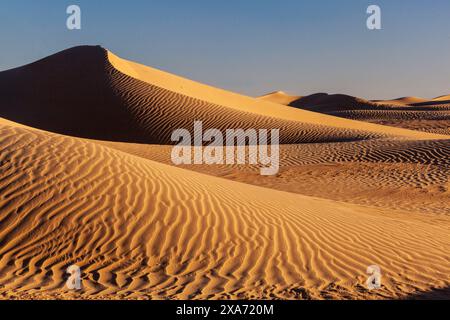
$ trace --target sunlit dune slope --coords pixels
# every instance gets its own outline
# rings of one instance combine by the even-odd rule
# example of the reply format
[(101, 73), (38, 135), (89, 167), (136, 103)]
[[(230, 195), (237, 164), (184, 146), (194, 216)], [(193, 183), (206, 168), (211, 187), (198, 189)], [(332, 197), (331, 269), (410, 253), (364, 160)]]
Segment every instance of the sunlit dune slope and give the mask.
[[(427, 219), (440, 220), (439, 216), (446, 215), (450, 217), (450, 140), (395, 140), (383, 139), (352, 142), (280, 145), (280, 169), (276, 175), (268, 178), (260, 175), (260, 165), (223, 164), (219, 165), (186, 165), (181, 167), (192, 170), (232, 180), (284, 191), (362, 205), (379, 207), (395, 211), (407, 212), (411, 219), (418, 216)], [(149, 145), (98, 141), (97, 143), (141, 157), (167, 164), (172, 164), (171, 155), (171, 146)]]
[(295, 96), (289, 95), (282, 91), (276, 91), (271, 93), (258, 97), (258, 99), (263, 100), (270, 102), (284, 105), (288, 105), (297, 100), (301, 98), (301, 96)]
[(405, 106), (410, 105), (427, 102), (428, 100), (419, 97), (415, 97), (409, 96), (411, 97), (405, 97), (389, 100), (374, 100), (372, 101), (380, 104)]
[(433, 99), (432, 101), (437, 101), (442, 102), (442, 101), (446, 102), (450, 104), (450, 95), (444, 95)]
[(352, 141), (391, 136), (418, 139), (437, 139), (443, 136), (421, 133), (343, 119), (314, 112), (299, 110), (221, 90), (121, 59), (100, 47), (83, 46), (69, 49), (29, 65), (0, 73), (0, 116), (14, 121), (57, 133), (95, 139), (134, 142), (166, 144), (173, 143), (170, 139), (173, 129), (182, 128), (192, 130), (194, 120), (202, 120), (204, 129), (213, 128), (224, 130), (228, 128), (280, 129), (280, 143), (289, 143)]
[[(232, 109), (244, 112), (248, 115), (260, 119), (255, 122), (250, 118), (245, 119), (246, 122), (252, 120), (256, 127), (268, 117), (273, 120), (284, 120), (290, 123), (286, 126), (279, 122), (274, 127), (272, 122), (264, 127), (280, 128), (287, 135), (291, 130), (298, 131), (305, 127), (320, 126), (314, 129), (315, 133), (332, 129), (335, 134), (339, 136), (348, 131), (378, 136), (394, 136), (418, 139), (442, 139), (446, 136), (431, 135), (393, 128), (354, 121), (347, 121), (343, 119), (329, 116), (315, 112), (311, 112), (304, 110), (297, 110), (278, 104), (241, 95), (206, 85), (129, 61), (120, 58), (108, 51), (109, 59), (114, 67), (124, 73), (147, 84), (151, 84), (192, 98), (204, 101), (213, 105), (215, 111), (220, 106), (225, 106)], [(133, 90), (133, 97), (140, 91), (129, 86), (125, 90), (129, 94)], [(311, 140), (304, 140), (307, 135), (303, 133), (303, 141), (295, 142), (311, 142)], [(246, 127), (245, 122), (237, 124)], [(328, 132), (324, 135), (329, 137)]]
[[(450, 286), (448, 228), (446, 224), (436, 225), (395, 215), (390, 212), (306, 197), (219, 179), (157, 163), (79, 139), (13, 126), (0, 124), (0, 297), (41, 298), (49, 297), (122, 298), (144, 297), (161, 298), (373, 298), (401, 297), (420, 291)], [(82, 268), (83, 288), (78, 294), (65, 288), (65, 269), (74, 263)], [(383, 269), (383, 289), (371, 292), (365, 288), (366, 268), (373, 263)]]

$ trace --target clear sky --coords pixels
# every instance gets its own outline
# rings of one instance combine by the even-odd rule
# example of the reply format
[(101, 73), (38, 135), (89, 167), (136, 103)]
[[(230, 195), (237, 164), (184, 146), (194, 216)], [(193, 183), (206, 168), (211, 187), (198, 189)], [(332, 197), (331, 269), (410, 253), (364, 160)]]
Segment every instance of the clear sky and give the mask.
[[(205, 83), (253, 96), (276, 90), (302, 95), (319, 92), (352, 94), (366, 98), (390, 98), (411, 95), (422, 96), (428, 98), (450, 93), (450, 0), (339, 0), (133, 0), (123, 1), (89, 0), (78, 1), (52, 0), (0, 0), (0, 71), (31, 62), (66, 48), (82, 44), (100, 44), (122, 57)], [(69, 31), (66, 27), (66, 7), (71, 4), (78, 4), (82, 10), (82, 31)], [(382, 30), (371, 31), (366, 28), (366, 10), (369, 4), (378, 4), (382, 11)]]

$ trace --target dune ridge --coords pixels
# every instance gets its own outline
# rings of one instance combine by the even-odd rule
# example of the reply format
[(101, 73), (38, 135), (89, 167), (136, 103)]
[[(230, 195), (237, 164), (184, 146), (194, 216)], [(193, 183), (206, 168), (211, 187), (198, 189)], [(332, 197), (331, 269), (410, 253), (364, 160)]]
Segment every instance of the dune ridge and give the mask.
[(372, 101), (380, 104), (404, 106), (427, 102), (428, 100), (423, 98), (417, 97), (410, 96), (406, 97), (403, 97), (395, 99), (387, 100), (374, 100)]
[(445, 95), (437, 97), (433, 99), (431, 100), (433, 101), (444, 101), (450, 103), (450, 95)]
[[(355, 142), (280, 145), (280, 169), (277, 175), (268, 179), (260, 175), (260, 166), (231, 164), (213, 165), (182, 165), (183, 168), (231, 180), (279, 190), (343, 202), (387, 209), (398, 212), (407, 212), (410, 218), (422, 217), (439, 220), (444, 216), (450, 216), (450, 208), (444, 204), (450, 202), (450, 186), (448, 178), (450, 174), (450, 148), (448, 140), (413, 141), (409, 140), (390, 140), (385, 139)], [(171, 165), (171, 146), (135, 144), (97, 141), (97, 143), (147, 159)]]
[[(308, 111), (300, 110), (231, 93), (204, 85), (121, 59), (101, 47), (89, 47), (85, 46), (69, 49), (29, 65), (0, 73), (0, 116), (23, 124), (57, 133), (93, 139), (142, 143), (173, 144), (170, 138), (174, 129), (181, 128), (192, 130), (194, 120), (202, 120), (204, 129), (216, 128), (222, 130), (229, 128), (255, 129), (280, 128), (280, 143), (285, 144), (291, 143), (353, 141), (391, 136), (418, 139), (444, 139), (440, 134), (429, 134), (348, 120)], [(41, 91), (52, 93), (42, 95)]]
[(289, 95), (286, 93), (282, 91), (277, 91), (258, 97), (258, 99), (262, 100), (266, 100), (266, 101), (284, 105), (288, 105), (292, 103), (294, 101), (298, 100), (303, 97), (299, 96), (295, 96)]
[[(265, 101), (261, 99), (256, 99), (209, 86), (166, 73), (155, 69), (122, 59), (108, 51), (108, 58), (114, 68), (124, 74), (141, 81), (141, 87), (146, 86), (138, 92), (138, 88), (135, 84), (124, 87), (120, 85), (116, 86), (130, 95), (130, 90), (134, 90), (133, 98), (137, 99), (144, 92), (148, 85), (155, 85), (162, 89), (166, 89), (172, 92), (172, 95), (179, 94), (204, 101), (213, 104), (212, 108), (217, 111), (219, 106), (225, 105), (229, 108), (244, 112), (249, 116), (257, 114), (258, 118), (252, 121), (256, 128), (261, 123), (265, 123), (266, 128), (275, 126), (282, 132), (300, 131), (303, 125), (308, 128), (318, 126), (317, 132), (325, 129), (332, 129), (336, 135), (345, 134), (350, 130), (356, 134), (366, 133), (367, 138), (387, 136), (395, 136), (404, 138), (425, 139), (445, 139), (445, 135), (417, 133), (411, 130), (405, 130), (384, 126), (374, 125), (357, 121), (347, 121), (343, 119), (305, 110), (297, 110), (275, 103)], [(265, 117), (277, 121), (275, 125), (274, 122), (268, 123)], [(127, 78), (120, 82), (124, 83), (132, 81)], [(241, 127), (243, 123), (238, 123), (233, 126)], [(287, 125), (279, 120), (289, 121)], [(142, 102), (138, 107), (142, 110)], [(361, 140), (358, 136), (355, 140)], [(304, 140), (300, 142), (311, 142)], [(167, 111), (167, 106), (163, 109)], [(302, 137), (306, 137), (303, 132)], [(282, 143), (286, 143), (281, 139)]]
[[(83, 46), (66, 50), (32, 64), (0, 73), (0, 299), (405, 299), (425, 295), (432, 290), (440, 298), (448, 298), (450, 259), (450, 206), (450, 155), (446, 98), (406, 106), (381, 104), (349, 96), (320, 94), (298, 98), (277, 92), (256, 99), (221, 90), (123, 59), (100, 47)], [(172, 130), (179, 128), (191, 129), (195, 120), (203, 120), (203, 128), (277, 128), (281, 129), (280, 170), (276, 176), (260, 176), (256, 165), (204, 165), (175, 167), (170, 160)], [(82, 268), (83, 287), (80, 292), (65, 288), (66, 267), (76, 263)], [(365, 285), (367, 266), (380, 265), (383, 278), (381, 290), (369, 291)], [(303, 106), (292, 107), (293, 102), (303, 99)]]
[[(325, 93), (317, 93), (294, 100), (285, 99), (285, 104), (298, 109), (314, 111), (333, 116), (381, 125), (437, 134), (450, 136), (450, 128), (449, 124), (450, 116), (450, 99), (446, 96), (442, 96), (431, 100), (415, 97), (406, 97), (389, 100), (373, 100), (371, 101), (347, 95), (337, 94), (330, 95)], [(265, 97), (273, 102), (277, 102), (276, 98), (271, 98), (270, 94)], [(278, 102), (283, 102), (281, 98)]]

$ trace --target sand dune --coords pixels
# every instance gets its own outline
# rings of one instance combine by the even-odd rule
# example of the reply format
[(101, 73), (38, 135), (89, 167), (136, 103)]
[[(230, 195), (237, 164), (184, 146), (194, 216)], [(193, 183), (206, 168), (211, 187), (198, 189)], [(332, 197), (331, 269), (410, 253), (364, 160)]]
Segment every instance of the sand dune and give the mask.
[(444, 101), (450, 104), (450, 95), (445, 95), (432, 99), (432, 101)]
[[(324, 93), (320, 93), (304, 97), (291, 101), (285, 101), (285, 104), (303, 110), (309, 110), (348, 119), (372, 123), (387, 126), (432, 133), (443, 135), (450, 135), (450, 100), (447, 95), (430, 100), (414, 97), (406, 97), (390, 100), (375, 100), (371, 101), (351, 96), (338, 94), (330, 95)], [(280, 99), (277, 103), (283, 103)]]
[(411, 105), (419, 103), (427, 102), (428, 100), (418, 97), (401, 97), (403, 98), (399, 98), (390, 100), (373, 100), (373, 102), (380, 103), (380, 104), (395, 105), (404, 106)]
[(286, 105), (290, 105), (305, 108), (314, 108), (326, 106), (330, 107), (335, 106), (358, 106), (360, 107), (365, 105), (367, 108), (378, 106), (387, 106), (391, 107), (398, 106), (408, 106), (422, 104), (433, 104), (433, 102), (446, 102), (450, 103), (450, 96), (448, 95), (441, 96), (430, 100), (418, 97), (410, 96), (387, 100), (368, 100), (361, 98), (343, 94), (336, 94), (318, 93), (307, 96), (301, 96), (289, 95), (282, 91), (276, 91), (259, 97), (259, 99), (275, 103)]
[(306, 96), (302, 97), (297, 100), (290, 103), (290, 105), (303, 109), (318, 111), (324, 108), (331, 108), (335, 107), (340, 108), (344, 106), (349, 107), (371, 106), (373, 104), (371, 102), (363, 99), (347, 95), (341, 94), (336, 94), (319, 93)]
[(294, 101), (298, 100), (303, 97), (299, 96), (295, 96), (289, 95), (282, 91), (277, 91), (258, 97), (258, 99), (284, 105), (289, 105)]
[(0, 116), (11, 120), (38, 128), (67, 135), (103, 140), (165, 144), (173, 143), (169, 140), (174, 129), (181, 128), (192, 130), (194, 120), (202, 120), (204, 129), (215, 128), (222, 130), (229, 128), (256, 129), (280, 128), (280, 143), (328, 142), (361, 140), (390, 136), (419, 139), (441, 139), (445, 137), (435, 134), (424, 134), (413, 131), (353, 121), (304, 110), (298, 110), (221, 90), (121, 59), (101, 47), (76, 47), (62, 52), (27, 66), (0, 73)]
[[(64, 288), (64, 271), (68, 265), (77, 264), (83, 269), (83, 289), (78, 295), (87, 298), (131, 298), (135, 297), (176, 298), (365, 298), (401, 297), (416, 291), (448, 286), (448, 253), (450, 249), (447, 224), (435, 225), (380, 210), (349, 205), (256, 187), (207, 176), (160, 164), (82, 140), (15, 127), (1, 125), (1, 175), (0, 276), (0, 294), (4, 297), (78, 297)], [(385, 281), (381, 290), (371, 293), (364, 288), (366, 266), (376, 263), (382, 267)]]
[[(384, 208), (399, 212), (408, 212), (411, 217), (427, 214), (427, 219), (435, 218), (439, 221), (443, 215), (450, 216), (450, 207), (442, 204), (450, 202), (450, 187), (448, 178), (450, 174), (450, 145), (449, 140), (412, 141), (408, 140), (390, 140), (385, 139), (358, 142), (280, 145), (280, 170), (277, 175), (269, 178), (260, 175), (259, 165), (184, 165), (183, 168), (227, 179), (284, 191), (361, 205)], [(171, 165), (171, 146), (147, 145), (98, 141), (97, 143), (147, 159)]]
[[(449, 109), (443, 96), (429, 105), (394, 105), (377, 103), (349, 96), (320, 94), (297, 98), (279, 91), (259, 98), (251, 98), (208, 86), (125, 60), (100, 47), (76, 47), (29, 65), (0, 73), (0, 298), (123, 299), (275, 299), (365, 299), (408, 298), (434, 291), (438, 298), (446, 298), (450, 284), (450, 206), (450, 148)], [(205, 128), (281, 128), (280, 171), (276, 176), (261, 176), (256, 165), (203, 165), (174, 167), (170, 159), (172, 130), (179, 128), (191, 129), (195, 120), (202, 120)], [(77, 292), (65, 288), (66, 268), (73, 264), (82, 267), (83, 289)], [(367, 266), (379, 264), (383, 277), (382, 288), (371, 292), (365, 286)]]
[(450, 104), (450, 95), (444, 95), (436, 98), (430, 99), (426, 99), (418, 97), (406, 97), (390, 100), (373, 100), (373, 102), (390, 105), (410, 106), (427, 105), (436, 105), (437, 103), (441, 103)]

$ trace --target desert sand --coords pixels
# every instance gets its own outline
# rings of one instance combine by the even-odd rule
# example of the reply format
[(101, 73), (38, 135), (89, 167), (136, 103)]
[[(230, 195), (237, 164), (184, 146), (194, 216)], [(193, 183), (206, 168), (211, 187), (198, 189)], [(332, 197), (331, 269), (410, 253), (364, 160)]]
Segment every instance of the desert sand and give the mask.
[(259, 97), (259, 99), (264, 100), (275, 103), (284, 105), (288, 105), (295, 101), (299, 99), (303, 97), (299, 96), (295, 96), (284, 93), (286, 92), (280, 91), (276, 91)]
[[(69, 49), (26, 66), (0, 73), (0, 298), (9, 299), (397, 299), (450, 297), (450, 135), (449, 106), (445, 97), (424, 101), (399, 99), (398, 103), (373, 101), (342, 95), (289, 96), (280, 91), (258, 98), (247, 97), (205, 85), (123, 59), (100, 47), (85, 46)], [(170, 162), (171, 132), (179, 127), (192, 130), (193, 120), (202, 120), (206, 128), (280, 128), (280, 172), (275, 176), (260, 176), (256, 165), (187, 165), (176, 167)], [(77, 292), (65, 287), (67, 267), (74, 264), (81, 267), (83, 288)], [(366, 268), (374, 263), (382, 269), (382, 288), (370, 291), (366, 287)]]
[(279, 97), (265, 96), (258, 98), (265, 101), (280, 103), (304, 110), (309, 110), (339, 117), (394, 127), (426, 132), (448, 135), (450, 134), (450, 96), (443, 96), (432, 99), (427, 99), (416, 97), (406, 97), (389, 100), (373, 100), (371, 101), (351, 96), (339, 94), (330, 94), (320, 93), (302, 97), (295, 100), (290, 100), (288, 96), (284, 98)]

